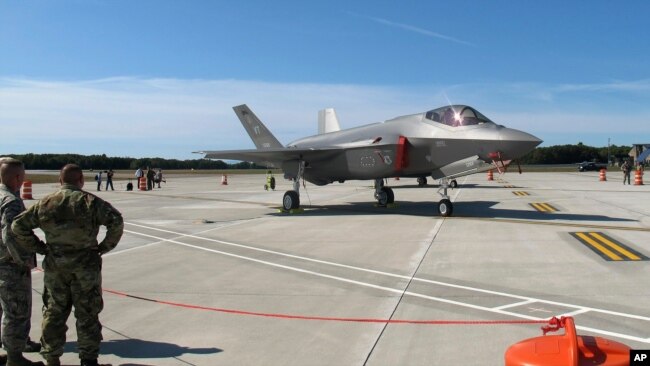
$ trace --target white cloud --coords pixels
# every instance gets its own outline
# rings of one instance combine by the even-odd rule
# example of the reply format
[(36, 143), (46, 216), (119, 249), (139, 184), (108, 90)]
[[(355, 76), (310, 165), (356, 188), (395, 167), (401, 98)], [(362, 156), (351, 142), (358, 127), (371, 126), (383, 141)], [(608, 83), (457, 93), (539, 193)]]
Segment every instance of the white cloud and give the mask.
[(530, 132), (544, 139), (544, 134), (576, 134), (576, 141), (590, 142), (583, 136), (590, 133), (607, 133), (613, 130), (650, 138), (650, 108), (641, 102), (622, 113), (621, 109), (603, 102), (604, 95), (614, 90), (632, 99), (647, 100), (650, 92), (646, 82), (613, 84), (596, 87), (582, 86), (519, 84), (469, 84), (449, 86), (427, 86), (397, 87), (331, 84), (279, 83), (233, 80), (146, 79), (125, 77), (73, 82), (0, 78), (0, 124), (3, 136), (0, 153), (22, 153), (69, 152), (141, 157), (198, 158), (192, 151), (204, 149), (234, 149), (254, 147), (232, 111), (232, 106), (247, 103), (283, 143), (316, 133), (317, 110), (335, 106), (343, 128), (389, 119), (401, 115), (422, 112), (451, 102), (472, 105), (498, 123)]

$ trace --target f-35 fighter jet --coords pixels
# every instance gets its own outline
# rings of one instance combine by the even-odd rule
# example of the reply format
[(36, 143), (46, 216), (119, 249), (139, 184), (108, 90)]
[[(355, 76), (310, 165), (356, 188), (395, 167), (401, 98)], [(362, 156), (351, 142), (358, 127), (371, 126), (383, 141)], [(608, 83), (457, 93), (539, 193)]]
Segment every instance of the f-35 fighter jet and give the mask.
[(285, 178), (293, 180), (293, 189), (286, 192), (283, 197), (282, 205), (285, 210), (297, 209), (300, 204), (299, 181), (303, 179), (316, 185), (322, 185), (349, 180), (374, 180), (374, 197), (380, 206), (385, 206), (394, 202), (394, 194), (391, 188), (384, 185), (384, 179), (391, 177), (407, 177), (420, 178), (429, 176), (440, 181), (438, 210), (441, 216), (450, 216), (453, 211), (453, 206), (447, 194), (447, 187), (456, 185), (455, 178), (491, 169), (501, 170), (511, 161), (524, 155), (543, 142), (533, 135), (496, 124), (472, 107), (464, 105), (451, 105), (416, 114), (397, 117), (386, 121), (338, 131), (338, 121), (334, 129), (326, 130), (321, 134), (300, 139), (283, 146), (245, 104), (233, 108), (238, 117), (258, 149), (219, 151), (199, 151), (208, 159), (225, 159), (247, 161), (283, 169)]

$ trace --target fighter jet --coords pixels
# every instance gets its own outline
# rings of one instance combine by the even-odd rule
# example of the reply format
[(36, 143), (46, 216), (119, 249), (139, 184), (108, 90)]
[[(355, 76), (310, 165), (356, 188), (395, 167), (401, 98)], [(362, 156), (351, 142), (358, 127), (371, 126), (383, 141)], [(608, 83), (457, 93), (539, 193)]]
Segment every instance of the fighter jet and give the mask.
[(323, 129), (321, 134), (300, 139), (283, 146), (246, 104), (232, 107), (257, 148), (257, 149), (217, 151), (198, 151), (207, 159), (222, 159), (246, 161), (281, 168), (286, 179), (293, 180), (293, 189), (284, 194), (282, 204), (284, 211), (300, 207), (300, 179), (320, 186), (348, 180), (374, 180), (374, 197), (379, 205), (384, 207), (394, 202), (394, 191), (383, 183), (388, 177), (405, 177), (420, 178), (429, 176), (440, 181), (438, 211), (441, 216), (450, 216), (453, 212), (453, 206), (447, 194), (448, 187), (456, 185), (455, 178), (491, 169), (504, 170), (509, 162), (522, 156), (543, 142), (533, 135), (496, 124), (472, 107), (464, 105), (452, 105), (350, 129), (339, 130), (337, 121), (335, 127)]

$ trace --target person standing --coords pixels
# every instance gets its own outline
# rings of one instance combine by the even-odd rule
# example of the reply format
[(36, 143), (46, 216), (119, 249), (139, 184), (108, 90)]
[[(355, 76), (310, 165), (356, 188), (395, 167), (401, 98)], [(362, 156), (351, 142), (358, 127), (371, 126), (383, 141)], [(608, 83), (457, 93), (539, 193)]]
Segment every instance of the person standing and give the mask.
[(109, 185), (110, 185), (112, 191), (114, 190), (113, 183), (113, 179), (114, 171), (113, 173), (112, 169), (109, 169), (106, 176), (106, 186), (105, 190), (108, 191)]
[[(22, 356), (28, 346), (32, 352), (37, 352), (41, 347), (28, 339), (31, 326), (32, 291), (31, 282), (31, 271), (36, 265), (35, 253), (24, 249), (17, 245), (11, 227), (14, 218), (26, 209), (19, 193), (25, 176), (25, 171), (22, 162), (9, 158), (3, 158), (0, 162), (0, 219), (1, 223), (0, 258), (0, 302), (3, 313), (1, 329), (3, 346), (7, 352), (7, 356), (0, 356), (0, 363), (11, 366), (20, 365), (43, 365), (42, 362), (33, 362)], [(37, 241), (40, 253), (44, 253), (43, 242)]]
[(623, 183), (625, 186), (626, 179), (629, 186), (630, 185), (631, 165), (629, 161), (630, 160), (625, 160), (625, 161), (621, 167), (622, 171), (623, 171), (624, 177)]
[(148, 166), (146, 175), (147, 183), (147, 190), (152, 190), (154, 185), (155, 172), (154, 171), (150, 166), (149, 168)]
[(163, 182), (167, 183), (166, 182), (163, 177), (162, 169), (160, 168), (156, 171), (154, 183), (157, 183), (159, 189), (160, 187), (161, 189), (160, 183)]
[(140, 167), (139, 166), (135, 173), (135, 177), (137, 178), (137, 184), (136, 189), (139, 189), (140, 185), (140, 182), (144, 175), (143, 171), (144, 170)]
[[(123, 233), (124, 224), (120, 212), (107, 202), (96, 196), (83, 190), (84, 180), (82, 169), (74, 164), (67, 164), (60, 172), (60, 190), (43, 198), (16, 218), (11, 226), (18, 243), (25, 248), (34, 247), (39, 241), (32, 229), (39, 228), (45, 233), (46, 243), (46, 254), (43, 261), (44, 277), (42, 334), (41, 341), (42, 347), (41, 354), (46, 360), (48, 366), (60, 366), (59, 358), (63, 353), (66, 340), (66, 322), (73, 306), (75, 309), (76, 325), (78, 337), (78, 351), (82, 366), (96, 366), (100, 347), (102, 326), (99, 320), (99, 314), (103, 308), (101, 281), (102, 255), (116, 247)], [(101, 225), (106, 227), (106, 234), (102, 241), (98, 243), (97, 236)]]
[(95, 179), (97, 182), (97, 191), (101, 191), (102, 175), (102, 171), (100, 171), (96, 174)]

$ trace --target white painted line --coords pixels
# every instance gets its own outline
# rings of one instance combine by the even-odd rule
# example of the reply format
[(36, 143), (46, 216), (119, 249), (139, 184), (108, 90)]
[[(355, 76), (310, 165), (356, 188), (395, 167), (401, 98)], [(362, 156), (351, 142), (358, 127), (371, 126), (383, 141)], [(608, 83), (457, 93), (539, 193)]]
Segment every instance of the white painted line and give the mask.
[[(396, 274), (347, 265), (333, 262), (326, 261), (269, 250), (220, 240), (175, 232), (167, 230), (130, 223), (124, 223), (131, 225), (157, 231), (169, 233), (190, 238), (213, 242), (222, 244), (271, 254), (332, 266), (401, 279), (411, 280), (410, 276)], [(425, 279), (414, 277), (414, 281), (433, 284), (453, 288), (517, 299), (527, 301), (537, 302), (565, 307), (574, 308), (577, 310), (583, 309), (604, 314), (646, 321), (650, 322), (650, 317), (643, 316), (595, 308), (579, 305), (565, 303), (518, 295), (502, 292), (483, 289), (432, 280)]]
[(529, 304), (536, 302), (534, 299), (529, 299), (527, 300), (515, 303), (508, 304), (496, 307), (495, 307), (492, 309), (498, 310), (502, 310), (508, 308), (524, 305)]
[(583, 308), (572, 312), (562, 314), (559, 316), (563, 316), (568, 317), (577, 315), (589, 312), (592, 310)]
[[(381, 286), (369, 283), (331, 275), (266, 261), (244, 256), (190, 244), (171, 239), (166, 239), (147, 234), (124, 230), (130, 233), (163, 241), (191, 248), (223, 255), (239, 259), (253, 262), (301, 273), (352, 284), (398, 294), (405, 294), (411, 296), (468, 308), (479, 310), (531, 320), (543, 320), (546, 318), (541, 318), (505, 311), (457, 301), (440, 298), (398, 289)], [(581, 327), (579, 326), (575, 328), (592, 332), (635, 341), (640, 342), (649, 343), (643, 338), (601, 330), (595, 328)]]

